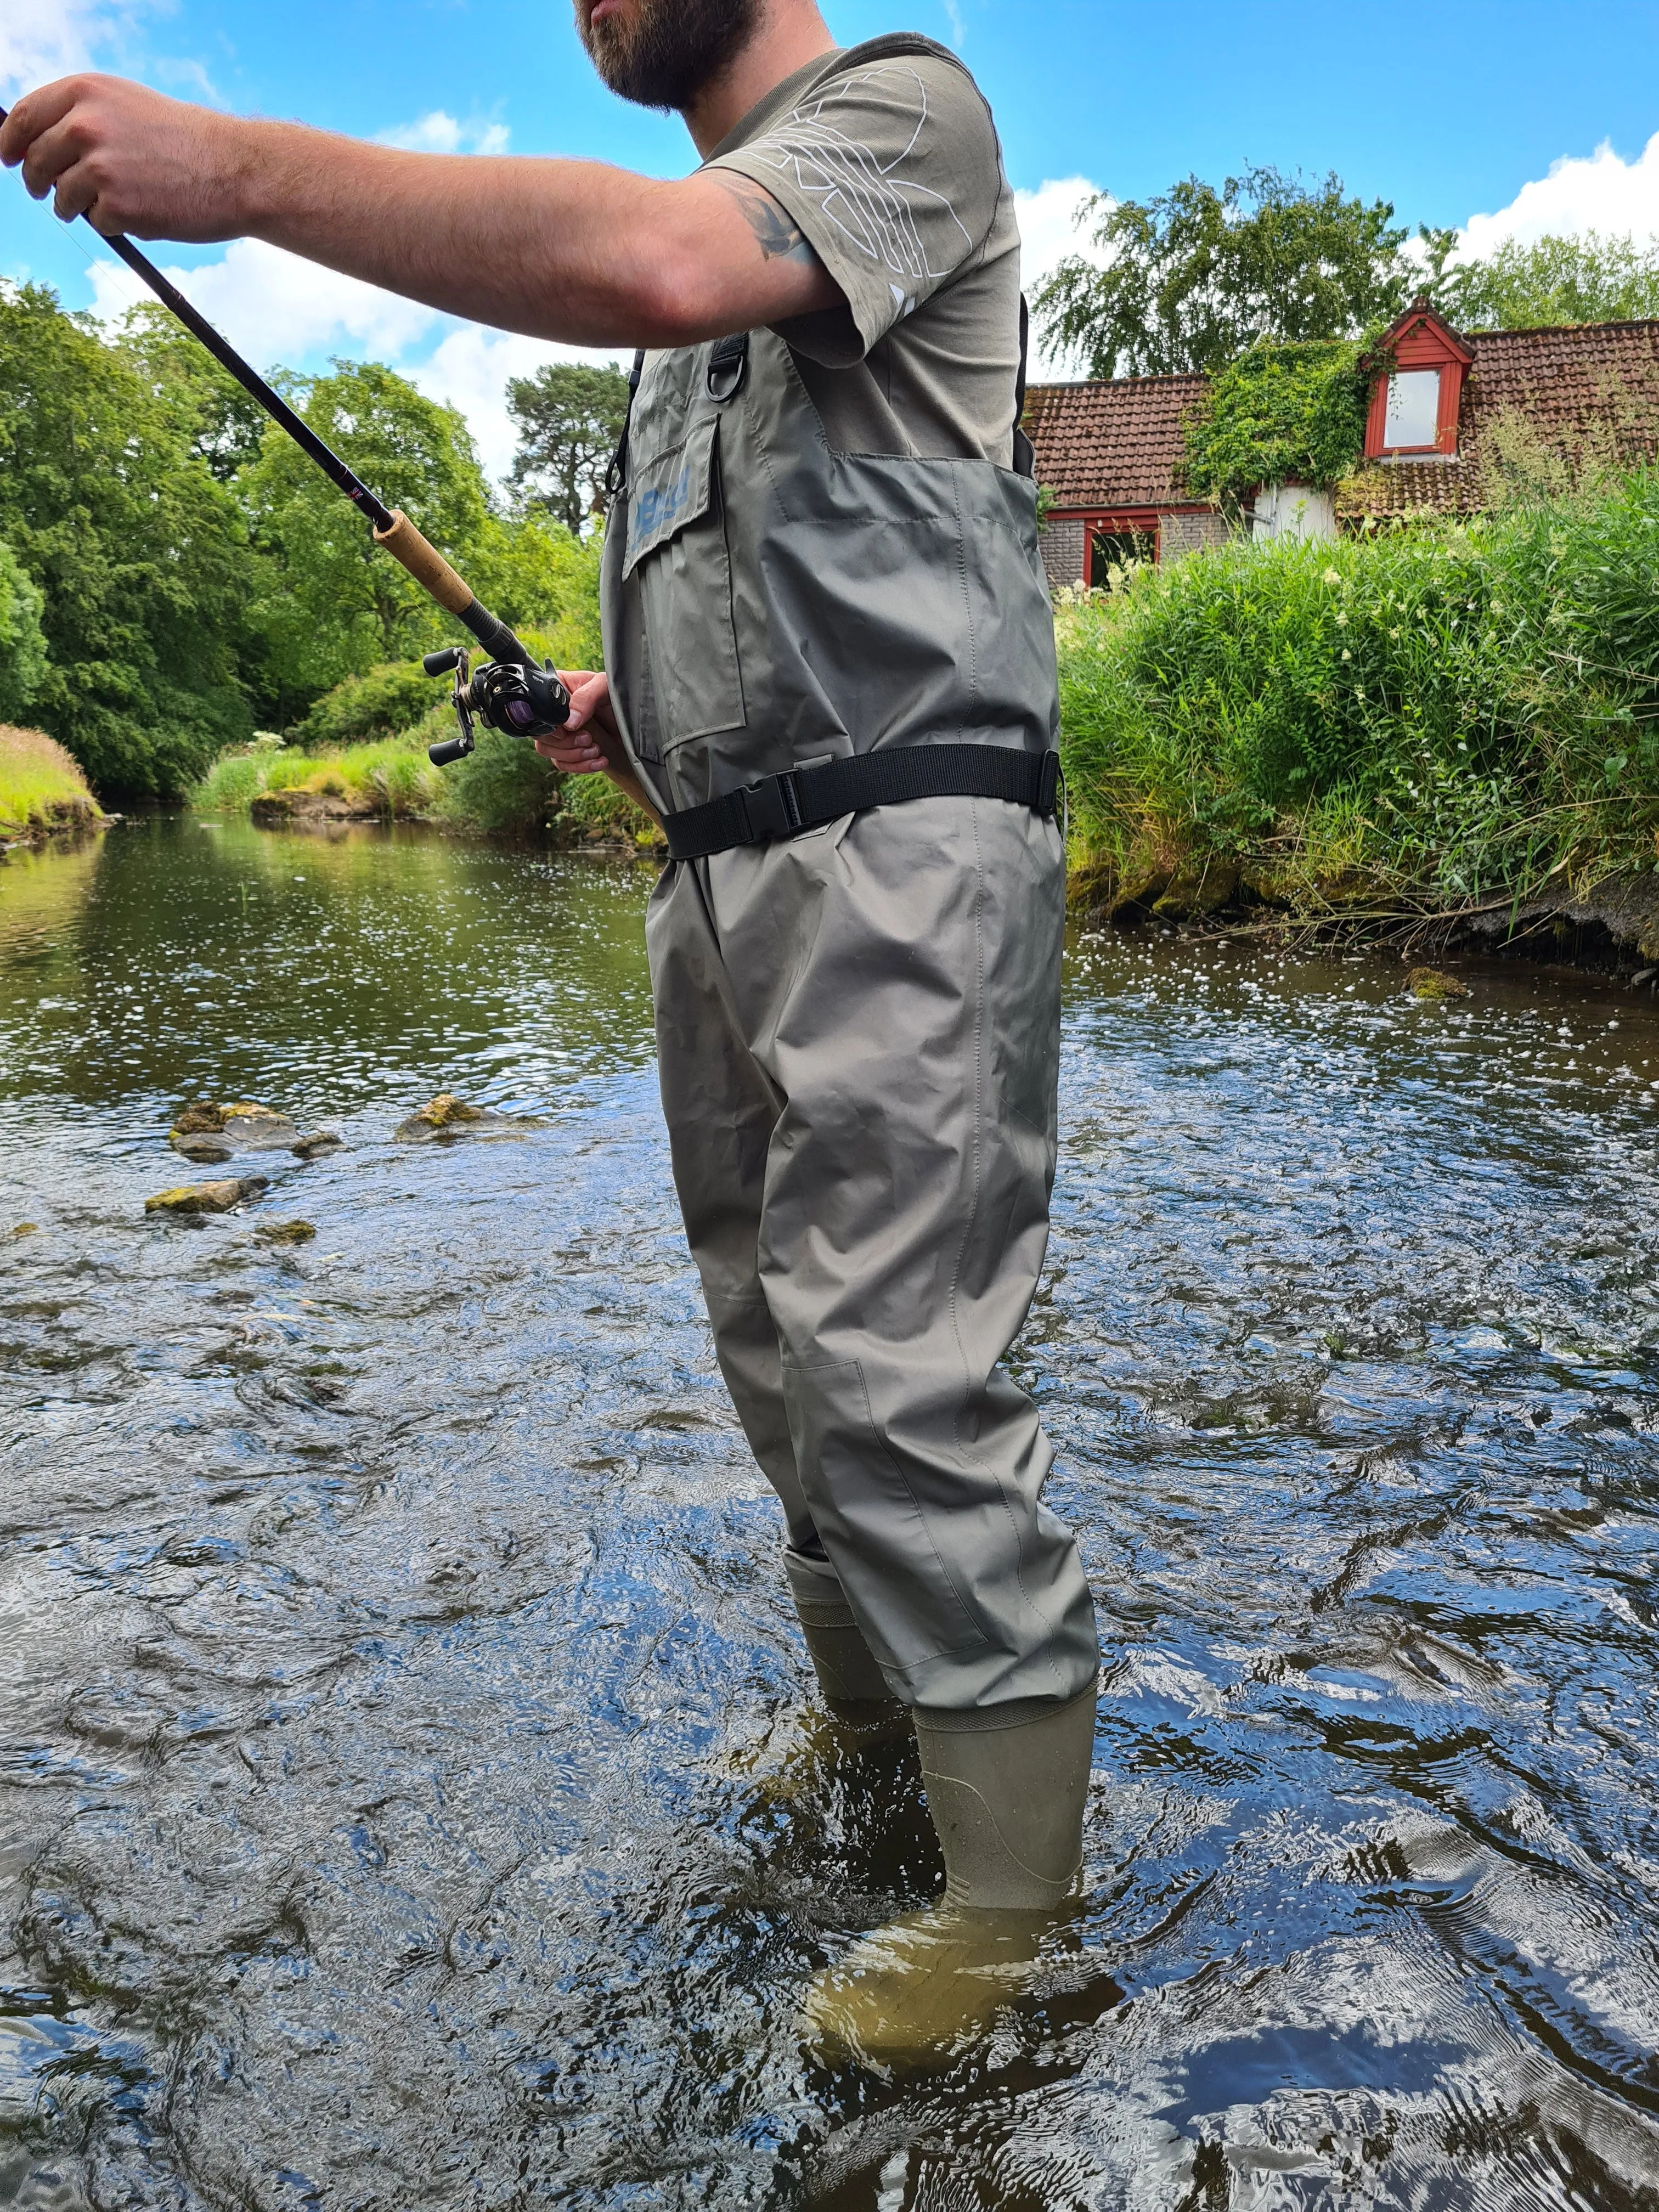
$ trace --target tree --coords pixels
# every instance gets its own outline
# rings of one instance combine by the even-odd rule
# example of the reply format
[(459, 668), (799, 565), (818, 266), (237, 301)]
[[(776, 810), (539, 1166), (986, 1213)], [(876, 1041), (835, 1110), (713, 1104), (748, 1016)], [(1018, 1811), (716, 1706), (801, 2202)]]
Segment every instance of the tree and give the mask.
[(1659, 317), (1659, 245), (1638, 246), (1632, 237), (1587, 233), (1568, 236), (1546, 236), (1530, 246), (1506, 240), (1489, 258), (1452, 263), (1443, 249), (1431, 268), (1429, 288), (1437, 310), (1459, 330), (1510, 330)]
[(117, 343), (178, 431), (192, 455), (203, 461), (216, 481), (227, 483), (257, 457), (267, 418), (258, 404), (158, 301), (131, 307), (122, 319)]
[(1216, 188), (1192, 175), (1146, 204), (1093, 197), (1079, 215), (1107, 260), (1102, 268), (1078, 256), (1064, 260), (1036, 291), (1034, 307), (1040, 331), (1050, 346), (1075, 358), (1091, 378), (1218, 370), (1256, 343), (1352, 338), (1400, 311), (1414, 290), (1413, 274), (1401, 255), (1408, 232), (1394, 225), (1392, 204), (1349, 198), (1334, 173), (1313, 192), (1273, 167), (1255, 167)]
[[(268, 582), (252, 613), (264, 647), (258, 679), (260, 708), (276, 723), (292, 720), (323, 690), (377, 664), (408, 659), (454, 634), (426, 594), (374, 540), (364, 518), (274, 423), (264, 432), (258, 459), (237, 479), (257, 545), (268, 558)], [(283, 380), (290, 402), (389, 507), (403, 508), (431, 541), (465, 572), (489, 514), (484, 480), (470, 434), (459, 411), (430, 400), (385, 365), (336, 361), (326, 378)]]
[(0, 722), (15, 720), (36, 694), (45, 674), (48, 655), (40, 621), (44, 597), (4, 543), (0, 541)]
[(518, 448), (508, 482), (520, 506), (544, 510), (577, 535), (595, 504), (599, 485), (626, 419), (629, 396), (627, 379), (614, 368), (554, 362), (542, 367), (532, 377), (510, 379), (507, 388), (508, 410), (519, 430)]
[(191, 450), (169, 413), (120, 349), (102, 343), (86, 319), (66, 315), (48, 288), (0, 288), (0, 532), (40, 596), (48, 657), (30, 707), (31, 719), (64, 744), (105, 798), (137, 799), (179, 793), (222, 745), (247, 734), (251, 722), (238, 671), (238, 648), (252, 577), (245, 528), (233, 499)]

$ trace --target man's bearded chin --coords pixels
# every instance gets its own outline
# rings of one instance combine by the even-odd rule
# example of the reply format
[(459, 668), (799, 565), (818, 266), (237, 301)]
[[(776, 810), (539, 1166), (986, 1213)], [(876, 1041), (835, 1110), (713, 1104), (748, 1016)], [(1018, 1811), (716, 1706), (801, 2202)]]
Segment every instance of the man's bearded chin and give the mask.
[(748, 42), (759, 21), (763, 0), (640, 0), (629, 15), (618, 11), (592, 24), (584, 0), (577, 0), (577, 27), (602, 81), (619, 96), (647, 107), (685, 112)]

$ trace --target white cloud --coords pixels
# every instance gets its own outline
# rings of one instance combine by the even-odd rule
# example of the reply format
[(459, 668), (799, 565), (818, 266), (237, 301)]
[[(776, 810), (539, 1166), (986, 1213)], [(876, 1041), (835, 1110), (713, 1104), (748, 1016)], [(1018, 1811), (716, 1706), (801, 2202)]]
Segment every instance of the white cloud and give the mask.
[[(517, 440), (506, 405), (505, 383), (551, 361), (610, 362), (613, 356), (471, 325), (253, 240), (233, 241), (220, 261), (164, 272), (256, 368), (298, 364), (323, 354), (386, 360), (430, 397), (458, 407), (468, 421), (487, 472), (501, 479), (510, 466)], [(150, 296), (120, 264), (100, 259), (90, 269), (96, 315), (106, 321), (117, 321), (135, 302)]]
[[(1016, 191), (1017, 216), (1022, 240), (1022, 283), (1028, 297), (1061, 259), (1075, 255), (1100, 265), (1105, 258), (1087, 232), (1077, 228), (1076, 217), (1085, 201), (1101, 189), (1080, 175), (1045, 181), (1035, 191)], [(1034, 380), (1054, 380), (1075, 374), (1075, 368), (1047, 352), (1034, 333), (1031, 372)]]
[(0, 89), (13, 94), (91, 65), (100, 48), (120, 38), (129, 27), (137, 7), (105, 5), (105, 0), (4, 0), (0, 8)]
[[(169, 267), (164, 272), (239, 350), (262, 369), (276, 361), (293, 365), (307, 354), (331, 349), (394, 358), (450, 322), (436, 311), (255, 240), (241, 239), (228, 245), (222, 259), (189, 269)], [(100, 259), (91, 266), (95, 313), (102, 319), (118, 318), (145, 294), (121, 264)]]
[(1495, 213), (1474, 215), (1460, 235), (1461, 250), (1472, 257), (1483, 257), (1510, 239), (1528, 245), (1544, 236), (1592, 230), (1612, 234), (1659, 235), (1659, 134), (1653, 136), (1635, 161), (1626, 161), (1606, 142), (1589, 157), (1566, 157), (1554, 163), (1545, 179), (1527, 182), (1509, 205)]
[(441, 109), (431, 112), (412, 123), (377, 133), (377, 143), (413, 151), (447, 154), (471, 153), (495, 155), (507, 153), (510, 137), (509, 127), (502, 124), (472, 119), (465, 123)]
[(512, 464), (517, 436), (507, 409), (505, 387), (509, 378), (532, 375), (542, 364), (555, 361), (609, 363), (611, 354), (550, 343), (468, 324), (452, 328), (426, 360), (405, 366), (403, 372), (428, 396), (458, 407), (468, 421), (487, 473), (502, 479)]

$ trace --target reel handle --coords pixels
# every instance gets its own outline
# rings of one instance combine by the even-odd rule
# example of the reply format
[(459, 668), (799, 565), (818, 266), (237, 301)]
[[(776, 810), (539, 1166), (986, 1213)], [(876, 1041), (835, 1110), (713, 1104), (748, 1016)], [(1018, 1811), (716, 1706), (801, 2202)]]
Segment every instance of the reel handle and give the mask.
[(441, 768), (450, 765), (470, 754), (474, 750), (474, 742), (470, 732), (434, 744), (428, 747), (428, 760), (433, 766)]

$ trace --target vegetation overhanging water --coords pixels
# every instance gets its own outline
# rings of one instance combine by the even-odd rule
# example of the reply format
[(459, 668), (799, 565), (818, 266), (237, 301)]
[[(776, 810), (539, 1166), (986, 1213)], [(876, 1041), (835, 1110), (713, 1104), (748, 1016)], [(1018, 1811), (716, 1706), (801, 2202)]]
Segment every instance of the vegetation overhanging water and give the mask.
[[(1060, 1446), (1053, 1501), (1083, 1532), (1107, 1658), (1082, 1917), (986, 2050), (948, 2075), (905, 2085), (805, 2070), (791, 2033), (795, 1996), (815, 1963), (939, 1878), (913, 1764), (861, 1773), (811, 1763), (806, 1668), (778, 1573), (778, 1516), (732, 1423), (678, 1226), (655, 1104), (637, 872), (373, 831), (319, 839), (155, 819), (0, 869), (0, 1044), (8, 1141), (0, 1314), (6, 1469), (0, 1576), (0, 2201), (33, 2211), (652, 2204), (953, 2208), (1460, 2205), (1659, 2202), (1653, 1553), (1659, 1416), (1659, 1021), (1626, 1000), (1540, 975), (1477, 975), (1469, 1002), (1415, 1003), (1396, 963), (1079, 936), (1069, 951), (1061, 1163), (1050, 1269), (1016, 1357)], [(345, 1138), (319, 1159), (255, 1158), (270, 1187), (243, 1211), (193, 1229), (144, 1218), (143, 1200), (181, 1174), (165, 1128), (184, 1098), (258, 1097)], [(517, 1132), (400, 1146), (394, 1126), (441, 1086), (527, 1119)], [(301, 1217), (317, 1236), (285, 1247), (259, 1232)]]

